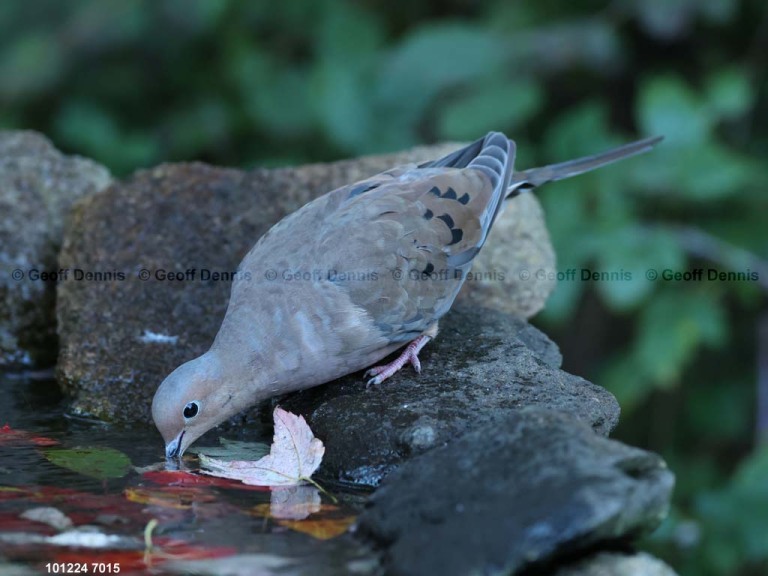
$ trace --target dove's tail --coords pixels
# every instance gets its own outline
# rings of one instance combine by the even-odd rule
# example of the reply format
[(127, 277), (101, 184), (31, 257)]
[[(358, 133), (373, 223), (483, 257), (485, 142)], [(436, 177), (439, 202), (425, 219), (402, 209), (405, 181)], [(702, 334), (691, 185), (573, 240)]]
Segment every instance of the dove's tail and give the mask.
[(560, 180), (581, 174), (626, 158), (650, 151), (656, 144), (662, 140), (664, 136), (658, 136), (641, 140), (615, 148), (605, 152), (560, 163), (513, 173), (506, 198), (511, 198), (523, 191), (530, 190), (548, 182)]

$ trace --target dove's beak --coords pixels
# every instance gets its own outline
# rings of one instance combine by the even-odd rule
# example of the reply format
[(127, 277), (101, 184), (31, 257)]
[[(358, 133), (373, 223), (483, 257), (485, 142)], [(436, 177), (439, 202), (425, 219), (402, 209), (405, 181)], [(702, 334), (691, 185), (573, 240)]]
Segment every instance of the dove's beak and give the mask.
[(183, 455), (182, 442), (184, 435), (185, 431), (184, 430), (173, 440), (166, 445), (165, 452), (167, 459), (179, 458)]

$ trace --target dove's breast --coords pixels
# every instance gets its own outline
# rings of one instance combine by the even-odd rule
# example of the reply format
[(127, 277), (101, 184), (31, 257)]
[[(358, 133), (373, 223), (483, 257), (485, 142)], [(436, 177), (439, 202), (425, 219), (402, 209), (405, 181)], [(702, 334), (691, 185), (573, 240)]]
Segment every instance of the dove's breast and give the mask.
[(402, 344), (388, 341), (365, 310), (353, 304), (345, 290), (326, 280), (286, 280), (281, 277), (272, 281), (251, 276), (251, 280), (240, 279), (234, 283), (228, 310), (214, 344), (219, 349), (238, 350), (243, 359), (256, 371), (270, 372), (272, 385), (282, 393), (311, 387), (367, 367), (383, 358)]

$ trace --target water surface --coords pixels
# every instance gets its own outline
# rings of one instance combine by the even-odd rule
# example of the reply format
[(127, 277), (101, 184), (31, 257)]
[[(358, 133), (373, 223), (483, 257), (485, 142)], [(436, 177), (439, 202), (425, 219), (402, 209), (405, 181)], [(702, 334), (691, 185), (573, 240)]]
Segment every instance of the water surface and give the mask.
[[(239, 482), (229, 481), (221, 485), (206, 485), (207, 477), (165, 470), (162, 440), (153, 426), (119, 427), (66, 415), (67, 406), (53, 380), (0, 372), (0, 426), (9, 425), (0, 436), (0, 573), (140, 573), (163, 574), (193, 573), (292, 574), (369, 574), (378, 572), (376, 555), (351, 535), (348, 529), (366, 496), (330, 487), (339, 500), (337, 504), (319, 493), (305, 497), (305, 492), (279, 493), (264, 489), (245, 489)], [(49, 460), (49, 451), (75, 448), (116, 450), (130, 458), (130, 466), (120, 477), (100, 478), (98, 470), (72, 471)], [(45, 522), (22, 517), (38, 508), (53, 508), (73, 522), (71, 528), (55, 528)], [(242, 431), (241, 437), (271, 442), (270, 429)], [(145, 529), (155, 519), (151, 550), (145, 544)], [(216, 443), (216, 432), (199, 441), (202, 445)], [(197, 460), (191, 456), (184, 465), (194, 472)]]

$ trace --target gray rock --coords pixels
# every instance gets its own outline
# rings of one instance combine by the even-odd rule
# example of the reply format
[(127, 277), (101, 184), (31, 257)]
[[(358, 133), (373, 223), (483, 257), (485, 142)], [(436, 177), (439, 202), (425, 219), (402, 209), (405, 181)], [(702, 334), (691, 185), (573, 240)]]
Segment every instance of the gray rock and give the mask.
[(67, 215), (72, 204), (79, 198), (93, 194), (107, 186), (110, 181), (109, 171), (88, 159), (63, 155), (43, 136), (29, 131), (0, 131), (0, 366), (51, 366), (56, 354), (54, 297), (56, 284), (37, 279), (34, 271), (52, 272), (57, 270), (57, 256)]
[(588, 427), (566, 415), (538, 408), (515, 413), (466, 435), (446, 446), (414, 458), (389, 475), (371, 498), (368, 506), (359, 519), (359, 533), (372, 537), (385, 547), (389, 573), (397, 575), (422, 575), (511, 574), (526, 567), (551, 563), (560, 557), (604, 543), (631, 538), (655, 528), (666, 513), (675, 478), (658, 456), (598, 436)]
[[(230, 278), (201, 278), (202, 270), (231, 275), (247, 251), (273, 223), (324, 192), (399, 164), (435, 158), (456, 147), (445, 145), (391, 155), (284, 169), (246, 172), (197, 164), (164, 165), (137, 174), (94, 197), (86, 199), (75, 208), (61, 254), (61, 265), (100, 275), (80, 281), (70, 278), (57, 287), (57, 314), (61, 350), (58, 367), (59, 381), (73, 399), (73, 412), (120, 422), (150, 421), (151, 398), (160, 381), (178, 365), (204, 352), (213, 340), (225, 312), (230, 290)], [(516, 198), (505, 214), (498, 241), (515, 244), (514, 250), (487, 253), (503, 261), (483, 260), (480, 266), (487, 270), (515, 268), (506, 260), (531, 252), (525, 261), (553, 261), (552, 248), (533, 196), (524, 210)], [(540, 308), (553, 287), (546, 283), (521, 285), (513, 278), (494, 278), (470, 285), (500, 293), (510, 290), (508, 307), (523, 317)], [(159, 279), (158, 271), (182, 273), (181, 280)], [(195, 272), (190, 280), (182, 275), (189, 269)], [(508, 230), (523, 236), (516, 241)], [(142, 273), (149, 273), (149, 280), (139, 279)]]
[(457, 306), (442, 320), (440, 335), (421, 352), (423, 371), (417, 376), (409, 365), (382, 385), (367, 389), (360, 374), (351, 375), (330, 385), (300, 392), (280, 401), (285, 409), (305, 415), (314, 432), (327, 446), (321, 470), (323, 474), (343, 482), (374, 485), (406, 459), (453, 440), (470, 431), (507, 419), (510, 413), (531, 406), (546, 407), (570, 414), (584, 421), (600, 434), (607, 435), (618, 422), (619, 408), (615, 398), (603, 388), (559, 370), (560, 356), (556, 346), (539, 331), (515, 317), (485, 309)]
[(556, 571), (553, 576), (676, 576), (676, 572), (662, 561), (646, 553), (642, 552), (631, 554), (625, 554), (614, 552), (601, 552)]

